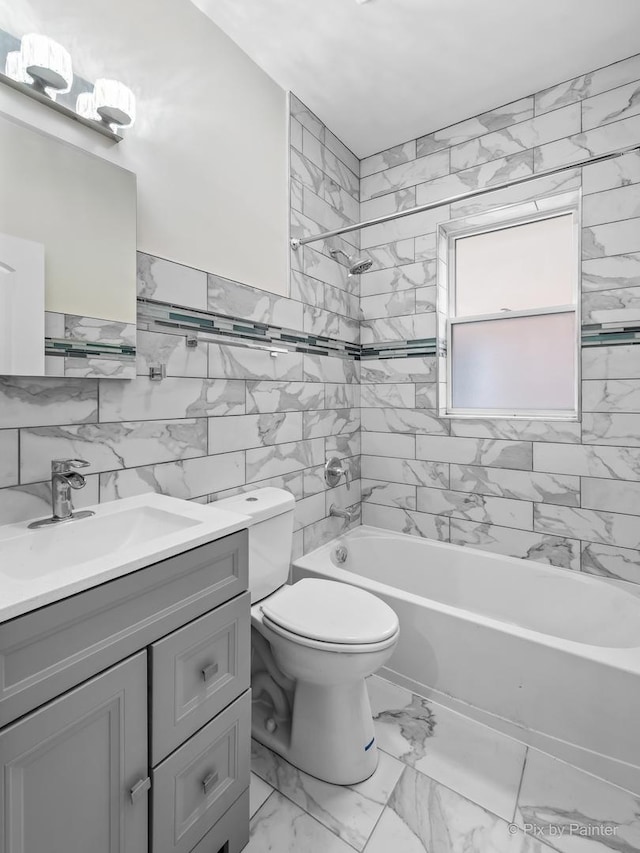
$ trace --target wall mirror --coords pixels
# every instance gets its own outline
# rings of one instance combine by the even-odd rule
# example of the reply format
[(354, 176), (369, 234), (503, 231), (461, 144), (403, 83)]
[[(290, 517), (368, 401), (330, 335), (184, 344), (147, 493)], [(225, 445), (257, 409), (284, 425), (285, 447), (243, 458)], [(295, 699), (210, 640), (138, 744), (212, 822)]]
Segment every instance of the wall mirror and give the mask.
[(135, 374), (136, 289), (136, 176), (131, 172), (47, 134), (0, 116), (0, 375), (134, 378)]

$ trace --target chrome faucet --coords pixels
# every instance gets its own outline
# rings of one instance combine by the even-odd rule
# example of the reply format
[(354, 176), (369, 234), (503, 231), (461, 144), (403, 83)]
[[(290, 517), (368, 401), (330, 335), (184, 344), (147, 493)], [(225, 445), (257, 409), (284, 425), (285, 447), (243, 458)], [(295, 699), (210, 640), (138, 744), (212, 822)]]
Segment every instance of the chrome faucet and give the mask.
[(52, 504), (53, 518), (59, 521), (69, 520), (74, 514), (71, 497), (71, 489), (78, 490), (84, 488), (87, 482), (83, 475), (71, 469), (89, 467), (89, 462), (79, 459), (68, 459), (66, 460), (53, 460), (51, 464), (52, 480)]
[(350, 509), (345, 508), (345, 509), (340, 508), (334, 504), (331, 504), (329, 511), (329, 516), (334, 517), (345, 519), (349, 524), (353, 519), (354, 515), (354, 511)]
[(89, 467), (90, 463), (81, 459), (58, 459), (51, 462), (51, 471), (52, 517), (39, 520), (30, 524), (28, 528), (37, 528), (58, 523), (92, 516), (95, 512), (87, 510), (74, 512), (72, 504), (71, 491), (81, 489), (87, 484), (84, 476), (73, 469)]

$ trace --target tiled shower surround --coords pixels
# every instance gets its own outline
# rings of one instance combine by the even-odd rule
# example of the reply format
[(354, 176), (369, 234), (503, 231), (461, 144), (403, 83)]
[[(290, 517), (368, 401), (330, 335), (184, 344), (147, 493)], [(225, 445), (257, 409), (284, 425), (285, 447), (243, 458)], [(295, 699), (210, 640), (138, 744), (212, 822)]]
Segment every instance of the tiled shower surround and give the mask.
[[(283, 485), (298, 498), (295, 554), (315, 547), (343, 530), (343, 521), (327, 517), (330, 504), (359, 505), (361, 482), (363, 522), (640, 583), (640, 347), (631, 343), (640, 328), (640, 156), (635, 155), (577, 170), (310, 245), (292, 253), (291, 298), (284, 298), (141, 253), (139, 260), (140, 297), (182, 309), (183, 317), (234, 317), (240, 335), (258, 323), (278, 327), (291, 348), (307, 335), (319, 349), (362, 347), (363, 358), (319, 354), (313, 346), (279, 354), (216, 342), (215, 335), (197, 332), (198, 346), (188, 348), (180, 318), (164, 328), (142, 311), (138, 339), (138, 378), (133, 381), (68, 379), (0, 379), (0, 522), (48, 513), (49, 460), (56, 456), (84, 456), (92, 465), (86, 490), (74, 494), (77, 506), (151, 490), (204, 501), (259, 485)], [(420, 343), (422, 353), (435, 349), (436, 235), (439, 222), (581, 186), (583, 194), (583, 333), (600, 345), (583, 347), (582, 423), (511, 420), (448, 420), (436, 415), (436, 355), (371, 359), (371, 349)], [(291, 235), (301, 237), (640, 142), (640, 57), (634, 57), (360, 161), (294, 96), (291, 100)], [(333, 454), (350, 459), (353, 487), (327, 490), (320, 472), (324, 459)], [(373, 259), (372, 271), (349, 278), (344, 257), (331, 258), (330, 248)], [(165, 364), (167, 377), (157, 383), (148, 378), (149, 366)]]
[[(640, 321), (640, 159), (637, 152), (616, 161), (594, 165), (361, 231), (361, 253), (374, 259), (375, 271), (361, 276), (362, 343), (436, 336), (436, 239), (438, 223), (501, 206), (582, 186), (582, 320), (584, 333), (605, 339), (582, 350), (582, 422), (578, 423), (515, 420), (438, 418), (436, 406), (436, 358), (361, 361), (363, 522), (633, 582), (640, 582), (640, 348), (632, 343)], [(363, 220), (640, 143), (640, 56), (632, 58), (373, 156), (361, 161), (361, 216)]]

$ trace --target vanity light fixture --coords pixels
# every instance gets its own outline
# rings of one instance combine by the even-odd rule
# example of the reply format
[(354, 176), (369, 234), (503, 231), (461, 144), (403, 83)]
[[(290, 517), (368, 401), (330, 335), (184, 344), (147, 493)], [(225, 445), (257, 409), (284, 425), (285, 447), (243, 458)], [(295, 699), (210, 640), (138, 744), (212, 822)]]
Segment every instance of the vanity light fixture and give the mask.
[(73, 73), (71, 56), (65, 48), (48, 37), (34, 33), (29, 33), (22, 38), (20, 51), (23, 70), (32, 81), (33, 88), (41, 94), (53, 97), (57, 94), (62, 94), (70, 91), (73, 81)]
[[(79, 77), (75, 84), (71, 57), (66, 49), (48, 37), (35, 33), (29, 33), (22, 38), (20, 49), (6, 53), (4, 73), (0, 72), (0, 81), (79, 123), (91, 128), (115, 142), (121, 142), (120, 128), (130, 127), (134, 123), (136, 115), (136, 101), (133, 92), (126, 86), (117, 80), (102, 78), (97, 80), (91, 92), (86, 90), (91, 86)], [(73, 90), (72, 97), (78, 92), (74, 108), (56, 99), (57, 95), (66, 94)], [(0, 35), (11, 35), (3, 33), (0, 29)]]

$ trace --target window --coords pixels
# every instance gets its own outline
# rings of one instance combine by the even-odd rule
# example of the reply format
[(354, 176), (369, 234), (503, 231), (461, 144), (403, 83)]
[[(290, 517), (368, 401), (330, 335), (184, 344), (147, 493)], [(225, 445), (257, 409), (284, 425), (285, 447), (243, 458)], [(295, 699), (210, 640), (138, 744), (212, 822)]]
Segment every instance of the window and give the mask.
[(451, 222), (439, 227), (439, 335), (441, 347), (445, 350), (444, 376), (440, 376), (440, 413), (445, 416), (468, 417), (578, 418), (578, 390), (579, 319), (577, 302), (579, 262), (579, 193), (570, 193)]

